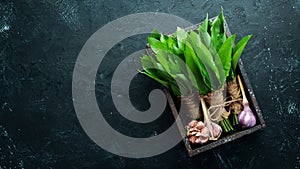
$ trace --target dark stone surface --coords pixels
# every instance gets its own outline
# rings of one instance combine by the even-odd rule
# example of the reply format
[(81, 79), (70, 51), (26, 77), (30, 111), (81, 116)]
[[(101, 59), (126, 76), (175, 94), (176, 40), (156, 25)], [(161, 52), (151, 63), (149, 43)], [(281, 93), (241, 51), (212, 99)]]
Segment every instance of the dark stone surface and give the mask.
[[(299, 131), (300, 117), (299, 104), (300, 84), (299, 80), (300, 30), (300, 0), (272, 0), (200, 1), (189, 0), (183, 1), (167, 0), (163, 1), (125, 0), (118, 1), (106, 0), (99, 1), (89, 0), (82, 1), (60, 0), (21, 1), (17, 0), (10, 1), (2, 0), (0, 4), (0, 168), (145, 168), (220, 168), (224, 169), (235, 168), (300, 168), (300, 136)], [(142, 159), (132, 159), (118, 156), (105, 151), (92, 142), (84, 132), (77, 120), (72, 101), (71, 85), (73, 69), (77, 56), (86, 40), (97, 30), (110, 21), (129, 14), (154, 11), (173, 14), (186, 19), (193, 23), (199, 23), (208, 11), (210, 16), (218, 15), (220, 4), (224, 7), (228, 23), (232, 33), (237, 33), (238, 38), (248, 34), (254, 35), (242, 56), (245, 67), (266, 121), (267, 126), (265, 130), (255, 133), (204, 153), (193, 158), (189, 158), (182, 142), (167, 152), (154, 157)], [(138, 137), (145, 137), (161, 133), (174, 121), (168, 109), (159, 119), (149, 124), (137, 125), (123, 118), (118, 113), (112, 106), (110, 95), (110, 83), (113, 72), (116, 67), (127, 55), (144, 47), (146, 42), (146, 34), (129, 38), (119, 43), (108, 53), (107, 58), (98, 72), (99, 76), (96, 80), (96, 92), (99, 104), (106, 118), (113, 127), (122, 133)], [(139, 75), (135, 79), (131, 89), (157, 88), (159, 86), (151, 80)], [(132, 100), (134, 105), (140, 109), (146, 109), (150, 104), (146, 101), (148, 91), (144, 93), (133, 92), (132, 96), (138, 98)]]

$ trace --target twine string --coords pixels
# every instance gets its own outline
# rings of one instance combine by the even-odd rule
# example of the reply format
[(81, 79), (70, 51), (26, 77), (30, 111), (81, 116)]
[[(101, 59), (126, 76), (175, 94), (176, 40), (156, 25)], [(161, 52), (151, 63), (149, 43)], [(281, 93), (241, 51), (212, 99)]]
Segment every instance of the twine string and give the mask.
[[(212, 121), (216, 121), (220, 119), (219, 118), (218, 116), (214, 116), (218, 111), (220, 109), (215, 109), (211, 112), (212, 109), (215, 108), (223, 108), (230, 105), (230, 103), (237, 102), (235, 101), (240, 101), (243, 99), (239, 98), (238, 99), (234, 99), (230, 101), (225, 101), (227, 99), (224, 99), (224, 101), (222, 104), (214, 105), (209, 107), (208, 111), (210, 112), (210, 117)], [(230, 110), (228, 113), (224, 108), (224, 111), (222, 113), (222, 117), (224, 118), (228, 118), (229, 114), (230, 116)], [(217, 118), (214, 118), (215, 117)]]

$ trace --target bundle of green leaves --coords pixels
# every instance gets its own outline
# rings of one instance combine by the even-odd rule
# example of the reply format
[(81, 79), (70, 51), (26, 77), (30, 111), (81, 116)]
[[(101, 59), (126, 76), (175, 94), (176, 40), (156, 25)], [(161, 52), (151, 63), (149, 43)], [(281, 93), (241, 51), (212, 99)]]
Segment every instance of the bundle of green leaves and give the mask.
[(222, 10), (212, 23), (209, 19), (207, 15), (203, 23), (199, 27), (197, 32), (192, 30), (188, 32), (178, 27), (174, 34), (170, 36), (161, 34), (156, 29), (148, 38), (149, 46), (150, 46), (155, 55), (154, 56), (148, 55), (142, 56), (141, 61), (143, 69), (142, 73), (152, 78), (171, 90), (174, 95), (190, 95), (196, 89), (198, 89), (200, 95), (206, 95), (223, 87), (227, 80), (232, 80), (234, 77), (238, 60), (244, 48), (251, 36), (249, 35), (245, 37), (234, 47), (234, 43), (236, 36), (235, 34), (229, 37), (226, 36), (225, 19)]
[(144, 55), (141, 59), (142, 66), (144, 71), (140, 72), (152, 78), (163, 85), (171, 90), (173, 94), (177, 96), (184, 95), (191, 95), (193, 91), (193, 87), (187, 73), (186, 65), (182, 59), (183, 54), (181, 49), (179, 49), (176, 37), (159, 34), (155, 29), (152, 34), (148, 38), (149, 44), (152, 50), (155, 54), (155, 56), (148, 55)]

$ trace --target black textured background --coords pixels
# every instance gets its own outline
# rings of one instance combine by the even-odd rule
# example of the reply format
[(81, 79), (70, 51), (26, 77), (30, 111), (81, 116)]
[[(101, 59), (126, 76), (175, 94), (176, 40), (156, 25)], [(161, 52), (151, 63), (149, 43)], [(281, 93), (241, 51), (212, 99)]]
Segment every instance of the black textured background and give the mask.
[[(239, 168), (300, 168), (300, 138), (299, 129), (300, 119), (299, 104), (300, 84), (299, 80), (300, 30), (300, 0), (198, 0), (166, 0), (162, 1), (144, 0), (104, 0), (100, 1), (92, 0), (29, 0), (25, 1), (15, 0), (0, 0), (0, 169), (9, 168), (155, 168), (220, 168), (224, 169)], [(76, 117), (72, 102), (71, 86), (73, 69), (77, 56), (87, 39), (97, 30), (109, 22), (123, 16), (139, 12), (163, 12), (173, 14), (183, 18), (193, 23), (197, 23), (203, 20), (203, 16), (208, 12), (211, 17), (218, 14), (221, 4), (224, 8), (226, 17), (231, 31), (237, 34), (238, 39), (248, 34), (254, 35), (242, 56), (245, 67), (266, 121), (266, 129), (206, 152), (193, 158), (189, 158), (182, 142), (167, 152), (154, 157), (142, 159), (133, 159), (121, 157), (105, 151), (92, 142), (82, 129)], [(168, 108), (159, 119), (152, 123), (141, 125), (136, 125), (121, 117), (112, 106), (110, 95), (110, 82), (114, 68), (129, 54), (145, 47), (147, 34), (128, 38), (115, 46), (108, 54), (97, 74), (96, 89), (98, 102), (106, 118), (114, 128), (123, 133), (133, 136), (149, 136), (158, 134), (166, 129), (173, 121)], [(131, 88), (140, 90), (149, 89), (146, 93), (131, 93), (136, 99), (132, 99), (134, 105), (140, 109), (148, 109), (147, 96), (151, 88), (160, 87), (151, 80), (138, 74)]]

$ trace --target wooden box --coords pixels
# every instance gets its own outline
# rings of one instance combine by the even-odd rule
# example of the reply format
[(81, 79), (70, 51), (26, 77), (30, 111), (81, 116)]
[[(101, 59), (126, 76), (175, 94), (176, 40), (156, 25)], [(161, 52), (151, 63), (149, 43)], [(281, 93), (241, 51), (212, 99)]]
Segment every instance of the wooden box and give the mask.
[[(244, 129), (230, 134), (226, 134), (222, 133), (221, 137), (217, 140), (201, 145), (192, 145), (186, 136), (183, 140), (190, 157), (211, 149), (221, 145), (257, 131), (266, 127), (263, 117), (252, 88), (246, 72), (244, 68), (241, 58), (238, 63), (237, 70), (237, 74), (239, 74), (244, 85), (246, 95), (249, 102), (250, 107), (256, 117), (257, 121), (255, 126), (251, 128)], [(168, 89), (164, 89), (167, 99), (168, 103), (171, 109), (173, 115), (175, 119), (178, 117), (178, 111), (176, 103), (180, 102), (176, 97), (172, 96)], [(185, 126), (180, 119), (176, 121), (179, 129), (180, 134), (186, 135), (186, 131)], [(193, 30), (197, 30), (200, 23), (199, 23), (184, 29), (187, 31)], [(231, 36), (231, 33), (226, 22), (225, 23), (227, 37)], [(147, 49), (149, 53), (153, 53), (147, 44)], [(213, 21), (216, 17), (209, 20)]]

